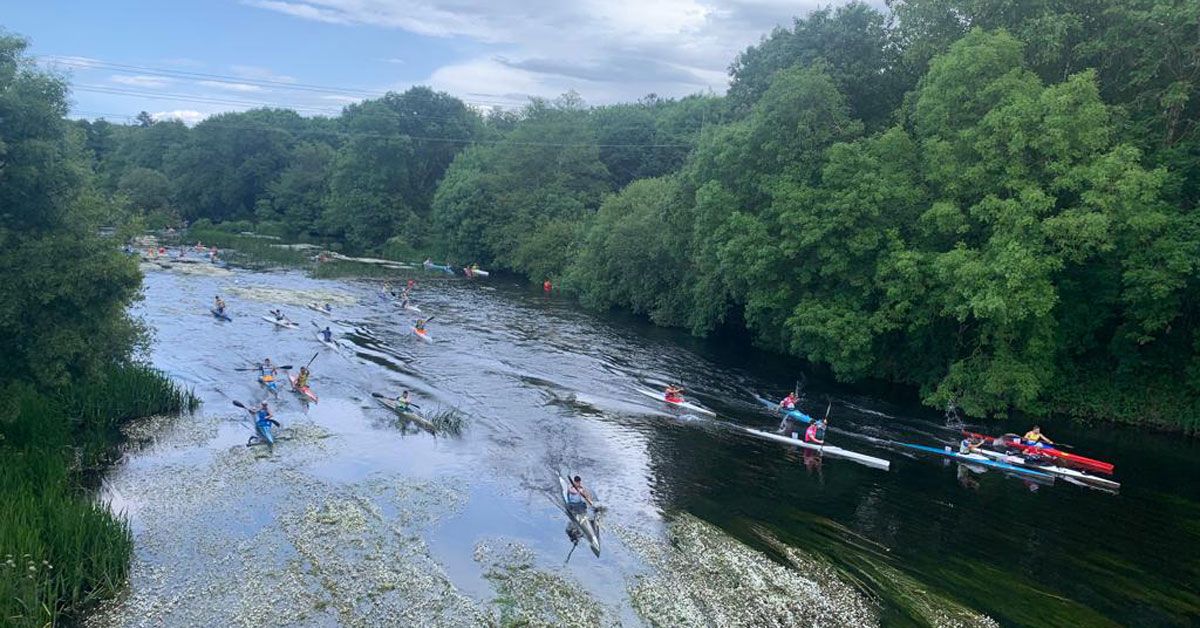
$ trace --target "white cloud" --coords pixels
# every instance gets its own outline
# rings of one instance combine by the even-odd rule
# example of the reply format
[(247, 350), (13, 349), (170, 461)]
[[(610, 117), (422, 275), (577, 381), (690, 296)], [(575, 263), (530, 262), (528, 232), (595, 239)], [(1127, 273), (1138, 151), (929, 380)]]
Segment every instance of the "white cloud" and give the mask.
[(230, 70), (234, 75), (241, 78), (262, 81), (268, 81), (284, 83), (295, 83), (296, 79), (290, 76), (276, 73), (268, 68), (250, 65), (233, 65)]
[(488, 45), (488, 52), (436, 69), (427, 80), (435, 87), (459, 95), (472, 93), (505, 94), (505, 100), (528, 94), (551, 97), (573, 89), (595, 104), (634, 99), (652, 92), (671, 97), (711, 90), (722, 93), (728, 84), (726, 69), (738, 53), (780, 25), (790, 25), (794, 16), (803, 15), (830, 0), (516, 0), (465, 1), (461, 0), (242, 0), (246, 4), (300, 18), (342, 25), (365, 25), (402, 30), (425, 36), (464, 38)]
[(164, 77), (148, 75), (111, 75), (110, 81), (121, 85), (145, 88), (154, 88), (163, 87), (172, 83), (171, 79)]
[(406, 62), (402, 59), (393, 57), (394, 58), (385, 58), (379, 60), (385, 63), (397, 65), (402, 65)]
[(208, 87), (244, 93), (260, 92), (264, 90), (261, 86), (244, 83), (211, 80), (200, 80), (197, 84)]
[(151, 116), (155, 121), (164, 120), (179, 120), (190, 126), (202, 121), (208, 114), (193, 110), (174, 110), (172, 111), (164, 111), (152, 113)]

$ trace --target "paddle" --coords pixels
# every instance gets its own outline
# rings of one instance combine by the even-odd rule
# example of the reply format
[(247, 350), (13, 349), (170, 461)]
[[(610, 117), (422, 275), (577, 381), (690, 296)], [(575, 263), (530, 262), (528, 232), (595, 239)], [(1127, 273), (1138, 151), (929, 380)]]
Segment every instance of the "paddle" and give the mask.
[[(397, 401), (392, 398), (382, 394), (375, 392), (370, 393), (374, 397), (391, 401)], [(417, 404), (411, 401), (407, 403), (411, 407), (419, 410), (422, 408)]]
[[(250, 367), (248, 368), (236, 367), (232, 370), (239, 371), (257, 371), (262, 370), (262, 367)], [(282, 366), (274, 366), (274, 368), (282, 370), (290, 370), (292, 367), (292, 365), (284, 365)]]

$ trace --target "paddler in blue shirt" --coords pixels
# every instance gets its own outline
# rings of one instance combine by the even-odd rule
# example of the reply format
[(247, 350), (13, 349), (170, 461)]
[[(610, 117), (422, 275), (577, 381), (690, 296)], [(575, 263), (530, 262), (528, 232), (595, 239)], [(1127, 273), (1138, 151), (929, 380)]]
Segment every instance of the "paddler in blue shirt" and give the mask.
[(320, 331), (322, 335), (324, 342), (328, 343), (332, 342), (332, 333), (331, 328), (327, 325), (324, 329)]
[(280, 423), (274, 419), (266, 401), (263, 401), (257, 411), (250, 411), (255, 416), (256, 426), (265, 432), (268, 432), (271, 426), (280, 427)]
[(958, 453), (964, 455), (977, 453), (983, 442), (983, 440), (975, 437), (967, 436), (961, 440)]

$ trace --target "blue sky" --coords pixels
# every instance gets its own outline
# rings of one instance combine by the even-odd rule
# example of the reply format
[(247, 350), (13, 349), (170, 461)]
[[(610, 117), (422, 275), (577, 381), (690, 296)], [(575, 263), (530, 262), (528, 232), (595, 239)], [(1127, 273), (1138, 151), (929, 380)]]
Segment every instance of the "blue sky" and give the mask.
[(306, 114), (334, 114), (348, 102), (421, 83), (448, 92), (478, 106), (517, 106), (532, 96), (552, 97), (573, 89), (593, 104), (632, 100), (649, 93), (671, 96), (726, 89), (726, 68), (736, 54), (776, 26), (810, 10), (819, 0), (355, 0), (198, 0), (166, 2), (41, 0), (9, 3), (0, 18), (2, 28), (29, 38), (38, 60), (71, 76), (75, 115), (118, 120), (141, 111), (193, 121), (216, 112), (247, 109), (258, 104), (293, 107)]

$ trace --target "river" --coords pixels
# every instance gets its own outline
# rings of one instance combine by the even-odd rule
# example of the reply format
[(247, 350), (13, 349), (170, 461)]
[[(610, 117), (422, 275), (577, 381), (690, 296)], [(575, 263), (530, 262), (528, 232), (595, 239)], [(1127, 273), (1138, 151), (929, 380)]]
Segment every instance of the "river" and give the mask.
[[(206, 625), (773, 625), (1190, 625), (1200, 619), (1200, 447), (1183, 437), (1061, 422), (1043, 424), (1047, 434), (1116, 465), (1117, 495), (1064, 482), (1036, 484), (995, 471), (977, 473), (939, 458), (889, 445), (892, 440), (941, 446), (957, 435), (935, 411), (822, 381), (795, 361), (752, 349), (736, 339), (699, 340), (625, 316), (596, 314), (500, 277), (471, 281), (422, 275), (415, 302), (429, 315), (433, 344), (419, 342), (408, 331), (414, 316), (378, 298), (378, 282), (313, 279), (298, 271), (262, 272), (191, 265), (170, 270), (147, 266), (145, 300), (134, 308), (154, 333), (147, 359), (203, 398), (194, 416), (154, 418), (130, 426), (130, 450), (105, 478), (102, 496), (130, 519), (136, 544), (129, 591), (88, 619), (95, 626)], [(815, 415), (830, 409), (833, 443), (892, 462), (888, 471), (749, 437), (736, 426), (772, 429), (778, 422), (753, 396), (780, 397), (801, 376), (807, 380), (804, 408)], [(257, 358), (302, 365), (314, 356), (312, 387), (321, 399), (310, 406), (287, 391), (268, 399), (283, 428), (275, 448), (245, 446), (252, 429), (232, 402), (264, 399), (252, 373), (234, 370)], [(569, 540), (555, 475), (579, 473), (603, 505), (600, 557)], [(410, 390), (426, 412), (453, 409), (464, 419), (461, 436), (436, 436), (403, 425), (369, 393)], [(691, 398), (716, 411), (718, 418), (682, 414), (635, 391), (683, 382)], [(279, 305), (302, 327), (279, 331), (261, 316)], [(217, 293), (228, 300), (233, 322), (216, 321), (207, 308)], [(323, 349), (310, 322), (331, 325), (341, 347)], [(333, 303), (332, 318), (302, 307), (315, 301)], [(988, 424), (980, 429), (1013, 432), (1026, 426)]]

